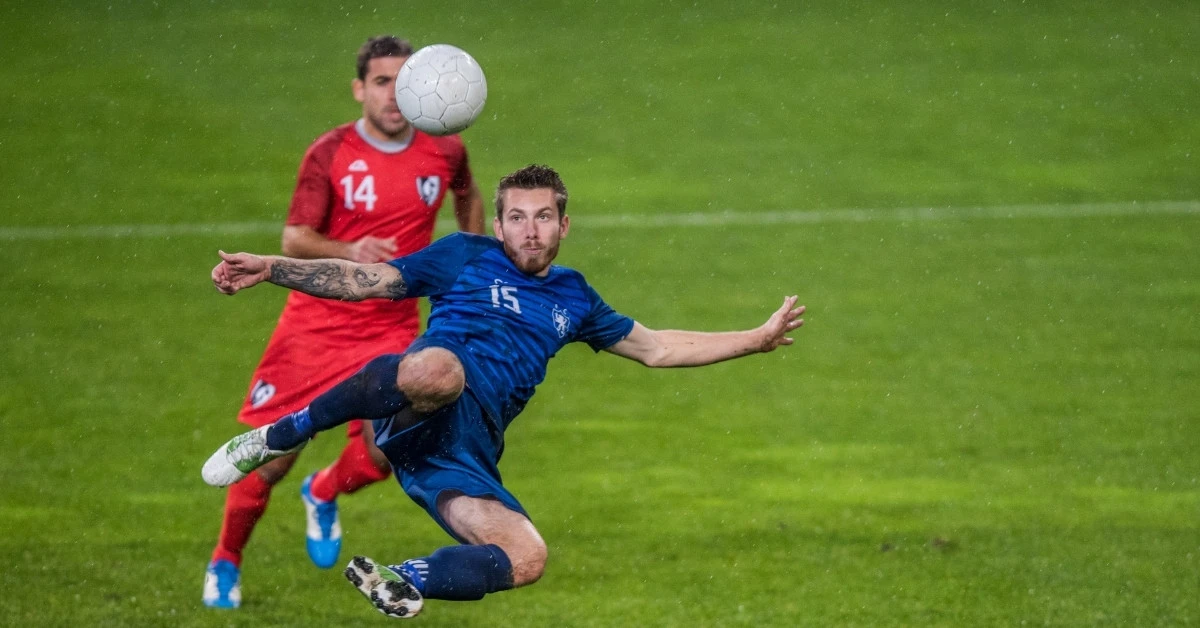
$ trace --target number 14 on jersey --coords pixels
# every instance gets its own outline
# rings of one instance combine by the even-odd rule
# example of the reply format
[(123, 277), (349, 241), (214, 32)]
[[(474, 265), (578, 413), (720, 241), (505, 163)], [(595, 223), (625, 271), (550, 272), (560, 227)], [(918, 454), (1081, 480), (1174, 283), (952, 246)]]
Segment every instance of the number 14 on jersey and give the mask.
[(340, 180), (343, 189), (344, 207), (349, 210), (356, 210), (358, 203), (365, 203), (365, 211), (373, 211), (377, 197), (375, 192), (374, 179), (373, 175), (365, 175), (356, 187), (352, 175), (347, 175)]

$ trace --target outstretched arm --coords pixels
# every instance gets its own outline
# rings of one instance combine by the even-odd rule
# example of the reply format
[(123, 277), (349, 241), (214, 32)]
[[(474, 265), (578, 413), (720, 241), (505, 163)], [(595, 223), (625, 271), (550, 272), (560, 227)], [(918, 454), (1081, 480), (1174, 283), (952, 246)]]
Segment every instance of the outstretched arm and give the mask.
[(229, 254), (218, 251), (223, 261), (212, 270), (212, 280), (218, 291), (230, 295), (265, 281), (322, 298), (356, 301), (372, 298), (386, 298), (397, 300), (407, 297), (406, 285), (400, 271), (386, 263), (364, 264), (334, 259), (303, 260), (277, 256), (261, 256), (244, 253)]
[(713, 333), (673, 330), (650, 330), (637, 322), (628, 336), (605, 350), (652, 367), (668, 367), (701, 366), (752, 354), (769, 352), (782, 345), (790, 345), (794, 340), (786, 335), (803, 324), (804, 306), (796, 306), (797, 296), (789, 296), (764, 324), (752, 330)]

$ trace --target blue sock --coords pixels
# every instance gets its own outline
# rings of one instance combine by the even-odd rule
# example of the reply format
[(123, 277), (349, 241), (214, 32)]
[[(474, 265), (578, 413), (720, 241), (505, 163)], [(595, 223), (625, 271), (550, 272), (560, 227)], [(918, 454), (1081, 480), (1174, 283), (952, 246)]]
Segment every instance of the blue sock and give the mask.
[(309, 439), (315, 433), (312, 428), (308, 407), (284, 416), (272, 424), (266, 435), (266, 443), (269, 448), (275, 450), (286, 450), (296, 446)]
[(409, 399), (395, 386), (401, 354), (390, 354), (375, 358), (364, 366), (360, 371), (315, 398), (307, 408), (284, 416), (273, 424), (266, 437), (267, 446), (274, 450), (286, 450), (297, 446), (311, 438), (318, 432), (330, 429), (354, 419), (376, 419), (392, 416), (409, 404)]
[(404, 573), (423, 596), (430, 599), (466, 601), (482, 599), (485, 594), (513, 588), (512, 566), (505, 552), (497, 545), (461, 545), (441, 548), (428, 557), (409, 560), (393, 569)]

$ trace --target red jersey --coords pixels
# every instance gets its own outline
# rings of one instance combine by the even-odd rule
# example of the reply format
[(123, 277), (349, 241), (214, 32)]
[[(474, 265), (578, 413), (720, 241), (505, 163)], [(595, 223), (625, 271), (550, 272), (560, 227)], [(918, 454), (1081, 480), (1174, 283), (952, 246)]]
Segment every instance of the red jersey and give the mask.
[[(306, 225), (333, 240), (354, 241), (366, 235), (396, 239), (397, 256), (412, 253), (430, 244), (438, 212), (447, 188), (465, 195), (474, 186), (464, 146), (458, 136), (436, 137), (416, 132), (408, 146), (368, 139), (352, 122), (331, 130), (312, 143), (303, 160), (286, 225)], [(419, 315), (415, 299), (395, 301), (380, 299), (352, 302), (322, 299), (292, 291), (256, 371), (238, 420), (257, 427), (304, 407), (316, 395), (349, 376), (375, 356), (405, 351), (419, 332)], [(349, 424), (352, 437), (359, 429), (357, 421)]]
[[(420, 250), (431, 242), (437, 214), (447, 190), (465, 195), (473, 183), (465, 148), (459, 136), (435, 137), (416, 131), (407, 146), (367, 137), (360, 123), (348, 123), (323, 134), (308, 149), (301, 164), (297, 186), (290, 205), (286, 225), (307, 225), (332, 240), (353, 241), (368, 235), (381, 238), (395, 237), (398, 257)], [(420, 327), (416, 300), (395, 301), (375, 299), (354, 303), (318, 298), (292, 291), (278, 324), (296, 331), (332, 336), (330, 341), (358, 342), (398, 326), (413, 337)]]

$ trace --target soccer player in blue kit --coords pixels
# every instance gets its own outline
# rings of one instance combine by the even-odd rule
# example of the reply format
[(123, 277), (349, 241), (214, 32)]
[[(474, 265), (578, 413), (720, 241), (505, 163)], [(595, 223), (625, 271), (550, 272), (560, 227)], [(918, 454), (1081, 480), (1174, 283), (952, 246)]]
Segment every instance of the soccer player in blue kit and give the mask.
[(495, 196), (494, 238), (457, 232), (420, 251), (385, 263), (363, 264), (334, 259), (301, 259), (223, 253), (211, 276), (219, 292), (231, 294), (265, 281), (320, 297), (347, 300), (430, 297), (431, 309), (426, 332), (403, 354), (381, 356), (313, 400), (308, 407), (229, 441), (208, 458), (201, 475), (215, 487), (234, 483), (259, 466), (303, 447), (313, 435), (359, 417), (374, 419), (377, 446), (386, 454), (404, 491), (459, 543), (394, 566), (355, 556), (344, 574), (380, 612), (393, 617), (412, 617), (421, 611), (424, 599), (477, 600), (490, 593), (531, 584), (543, 575), (548, 548), (518, 500), (502, 485), (497, 465), (502, 453), (504, 431), (524, 407), (545, 375), (548, 361), (566, 344), (576, 341), (654, 367), (698, 366), (764, 352), (793, 343), (788, 333), (802, 326), (804, 308), (790, 295), (762, 326), (749, 330), (717, 333), (649, 329), (609, 307), (577, 271), (551, 264), (569, 228), (567, 189), (554, 169), (532, 164), (501, 179)]

